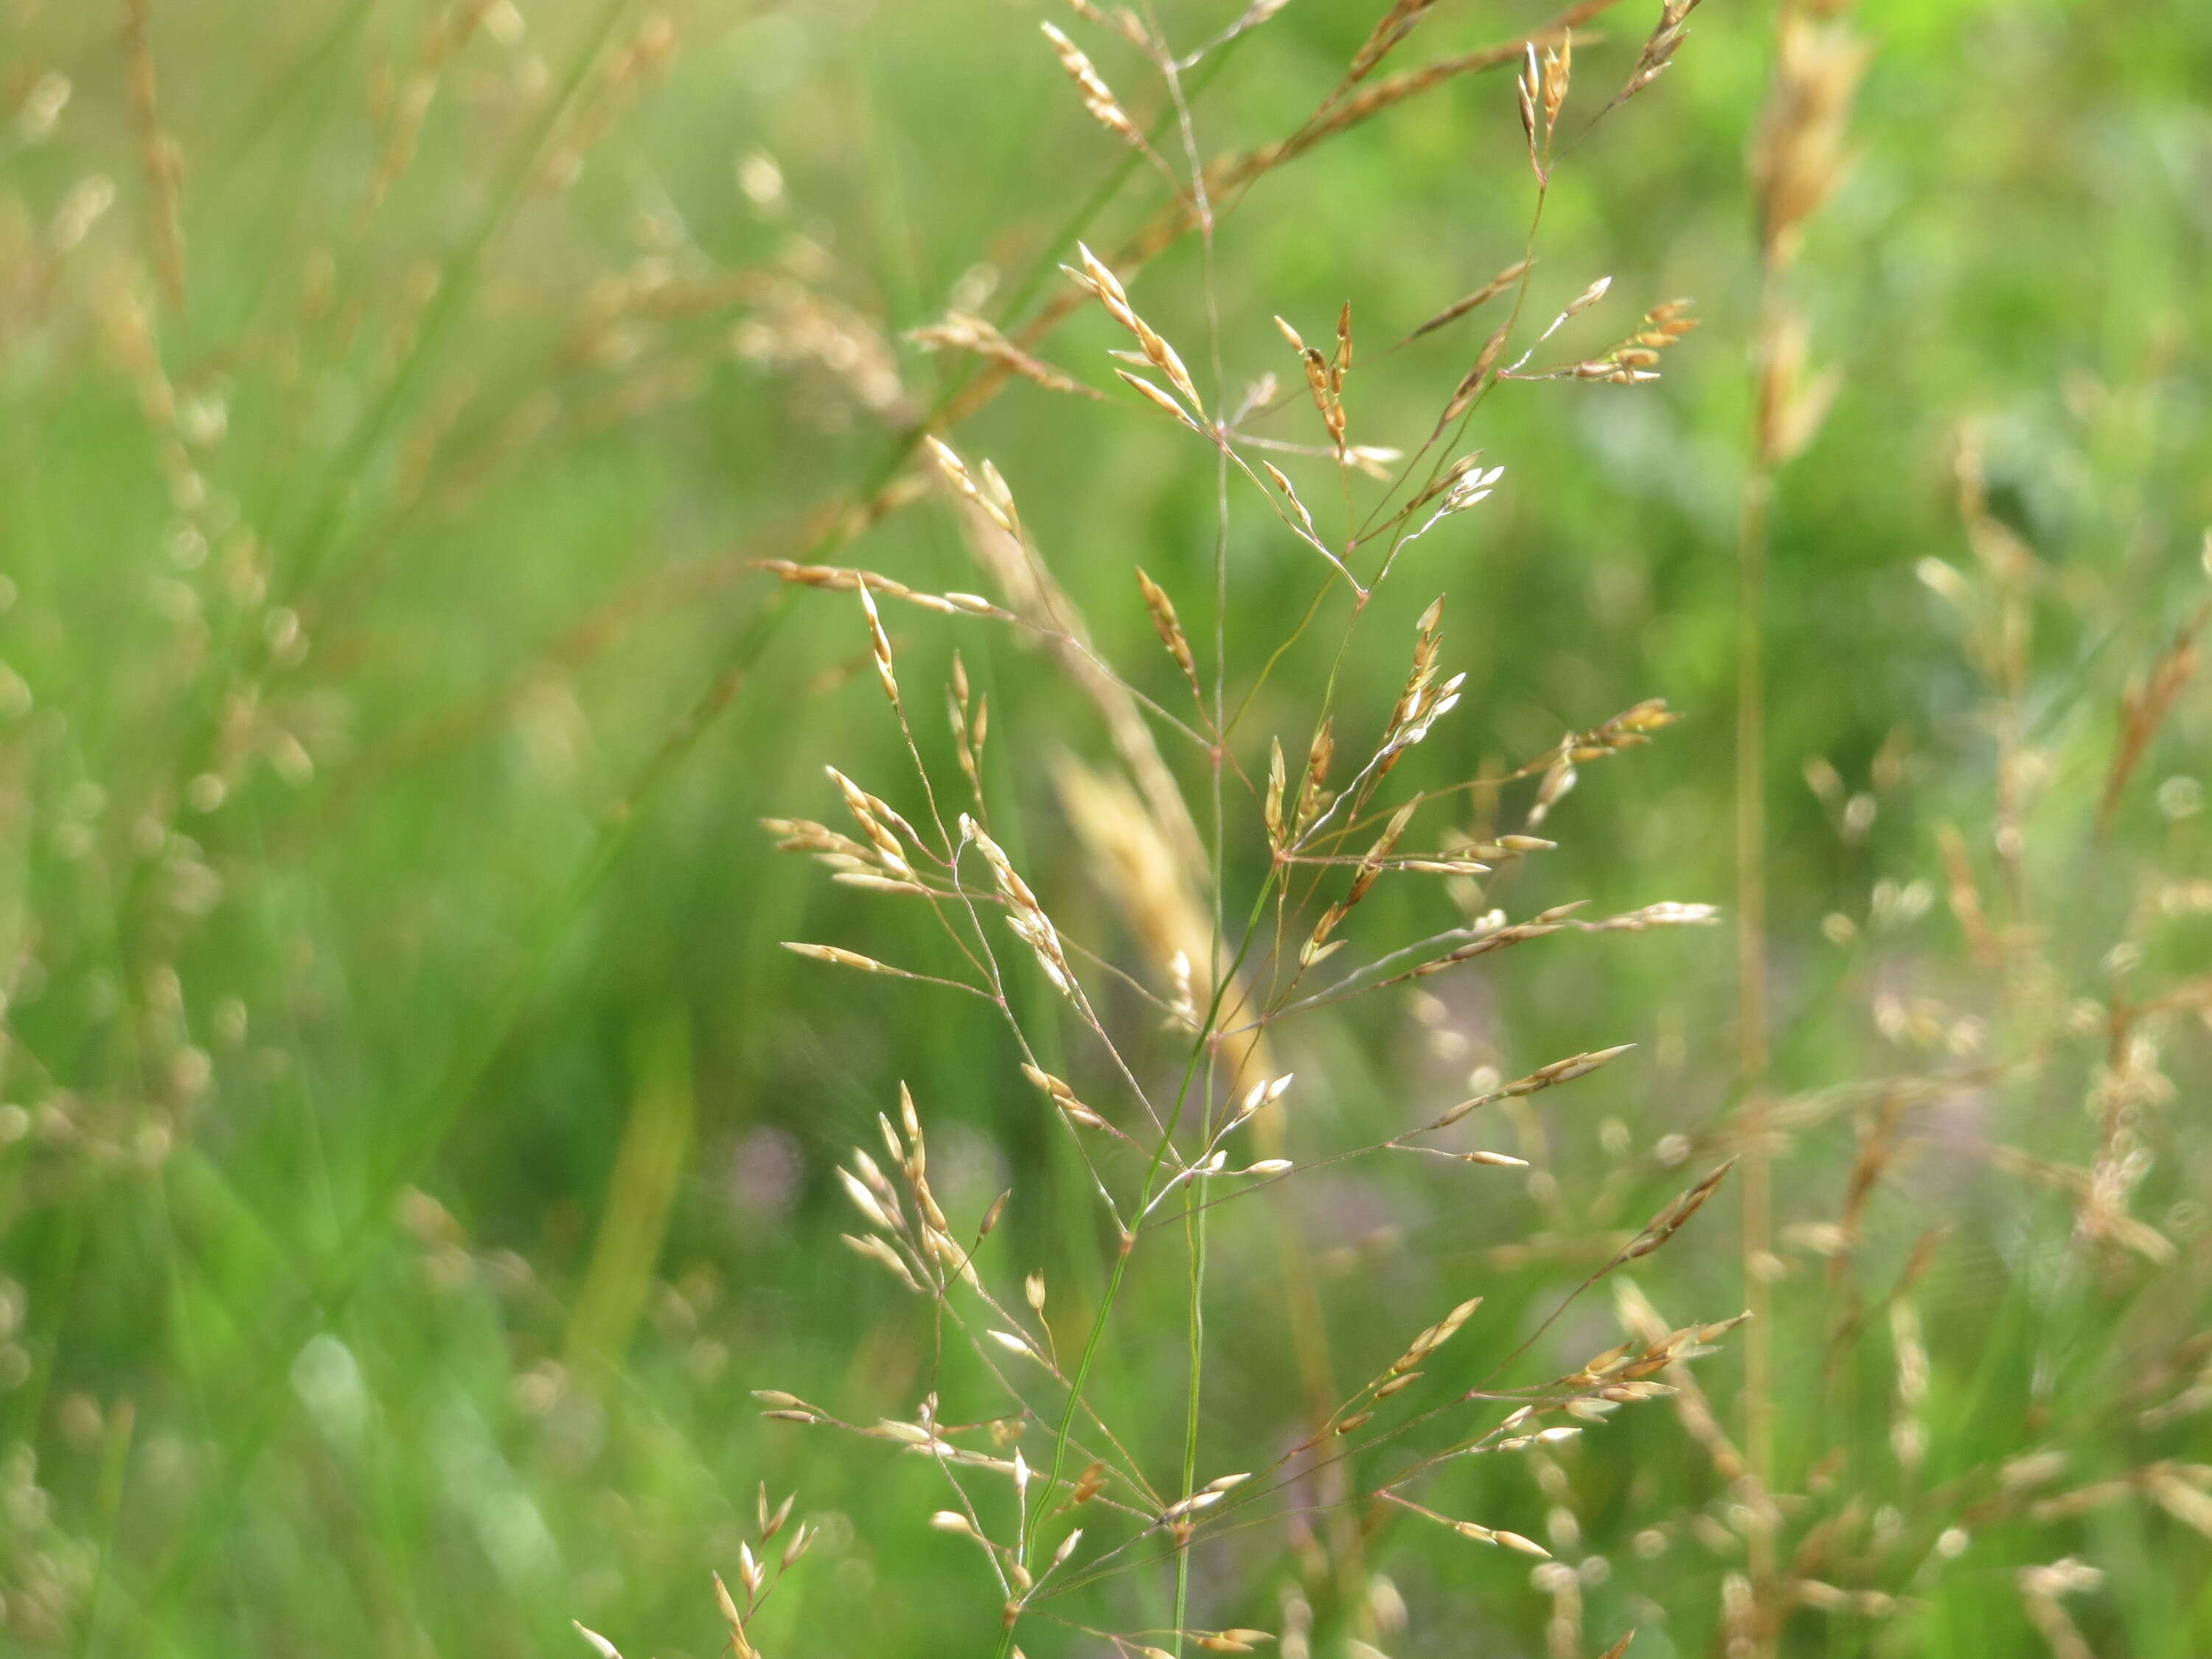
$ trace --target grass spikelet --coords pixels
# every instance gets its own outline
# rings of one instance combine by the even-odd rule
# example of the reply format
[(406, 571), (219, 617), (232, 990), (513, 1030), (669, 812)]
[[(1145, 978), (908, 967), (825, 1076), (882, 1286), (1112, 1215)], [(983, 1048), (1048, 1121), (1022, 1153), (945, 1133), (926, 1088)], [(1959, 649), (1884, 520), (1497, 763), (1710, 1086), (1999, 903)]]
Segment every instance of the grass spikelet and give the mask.
[(958, 493), (983, 510), (1007, 535), (1019, 538), (1019, 526), (1011, 509), (1011, 501), (999, 499), (1000, 492), (985, 490), (957, 453), (935, 434), (925, 434), (923, 442), (942, 474)]
[(1044, 21), (1039, 26), (1066, 74), (1075, 84), (1087, 113), (1102, 126), (1131, 145), (1140, 149), (1146, 148), (1143, 135), (1127, 115), (1087, 56), (1057, 26)]
[(1735, 1166), (1735, 1158), (1714, 1170), (1656, 1213), (1650, 1223), (1614, 1257), (1615, 1264), (1639, 1259), (1662, 1247), (1696, 1214)]
[(1510, 321), (1500, 325), (1486, 341), (1471, 368), (1456, 385), (1438, 420), (1431, 441), (1435, 441), (1471, 409), (1493, 374), (1510, 336), (1512, 325)]
[(963, 843), (972, 842), (985, 859), (998, 888), (1009, 906), (1008, 927), (1032, 949), (1039, 965), (1055, 988), (1072, 998), (1074, 994), (1073, 976), (1054, 926), (1000, 845), (973, 819), (963, 815), (960, 825)]
[(949, 312), (941, 321), (911, 331), (907, 337), (928, 350), (963, 350), (1001, 365), (1008, 370), (1049, 391), (1091, 398), (1101, 394), (1010, 341), (988, 319), (963, 312)]
[(1299, 497), (1291, 480), (1279, 468), (1262, 459), (1261, 466), (1290, 504), (1301, 526), (1310, 537), (1317, 537), (1318, 533), (1310, 513)]
[(1607, 108), (1621, 105), (1650, 85), (1672, 64), (1674, 55), (1687, 33), (1686, 21), (1701, 0), (1664, 0), (1659, 21), (1644, 44), (1626, 84)]
[(1192, 648), (1184, 633), (1170, 598), (1140, 566), (1134, 572), (1154, 627), (1162, 641), (1184, 676), (1195, 701), (1203, 708), (1204, 696)]
[[(1079, 254), (1083, 268), (1076, 278), (1095, 294), (1108, 313), (1137, 339), (1143, 359), (1162, 372), (1191, 411), (1203, 411), (1203, 403), (1178, 353), (1135, 311), (1121, 282), (1108, 265), (1085, 246), (1079, 244)], [(1143, 389), (1148, 383), (1125, 373), (1121, 377)], [(1148, 395), (1158, 396), (1158, 389), (1155, 386)], [(1186, 424), (1196, 424), (1185, 416)]]
[(1529, 269), (1531, 261), (1524, 259), (1508, 265), (1485, 284), (1448, 306), (1416, 327), (1400, 343), (1401, 347), (1453, 323), (1516, 284)]
[(888, 701), (896, 708), (900, 701), (890, 639), (884, 630), (874, 601), (866, 583), (860, 583), (857, 590), (870, 635), (872, 659)]
[(1364, 79), (1421, 21), (1434, 3), (1434, 0), (1395, 0), (1355, 53), (1346, 70), (1343, 84), (1346, 88)]
[(897, 971), (874, 959), (842, 947), (826, 945), (785, 940), (783, 948), (806, 958), (872, 974), (890, 973)]
[(1150, 402), (1190, 430), (1203, 434), (1204, 429), (1167, 392), (1144, 377), (1125, 369), (1115, 369), (1116, 375)]

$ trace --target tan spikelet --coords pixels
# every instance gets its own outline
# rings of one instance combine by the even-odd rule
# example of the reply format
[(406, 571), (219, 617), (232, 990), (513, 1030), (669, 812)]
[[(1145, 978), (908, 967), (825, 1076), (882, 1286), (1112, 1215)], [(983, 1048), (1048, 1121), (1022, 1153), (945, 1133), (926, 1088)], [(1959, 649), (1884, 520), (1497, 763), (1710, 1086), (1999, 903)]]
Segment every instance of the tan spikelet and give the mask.
[(1057, 27), (1047, 21), (1039, 25), (1066, 72), (1077, 87), (1085, 110), (1098, 124), (1134, 147), (1143, 148), (1143, 137), (1086, 55)]

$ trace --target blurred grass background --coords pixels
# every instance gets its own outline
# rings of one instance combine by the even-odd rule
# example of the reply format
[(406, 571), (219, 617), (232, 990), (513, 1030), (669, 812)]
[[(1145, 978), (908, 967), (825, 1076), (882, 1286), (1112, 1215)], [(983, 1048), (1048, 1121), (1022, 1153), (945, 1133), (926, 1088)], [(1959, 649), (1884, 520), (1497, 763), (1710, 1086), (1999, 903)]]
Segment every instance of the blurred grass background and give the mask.
[[(901, 757), (848, 602), (789, 604), (748, 562), (801, 555), (826, 503), (886, 477), (956, 365), (902, 336), (949, 307), (1006, 314), (1119, 160), (1012, 1), (0, 5), (0, 1651), (167, 1656), (579, 1651), (572, 1616), (634, 1653), (716, 1650), (708, 1569), (734, 1559), (757, 1481), (827, 1522), (813, 1559), (763, 1623), (773, 1653), (969, 1652), (996, 1602), (958, 1541), (928, 1533), (929, 1472), (807, 1436), (763, 1431), (747, 1390), (793, 1389), (854, 1418), (909, 1413), (927, 1329), (835, 1240), (849, 1222), (829, 1176), (907, 1079), (934, 1126), (940, 1189), (975, 1212), (1011, 1184), (1008, 1270), (1041, 1265), (1078, 1307), (1104, 1259), (1001, 1033), (981, 1015), (797, 960), (788, 938), (925, 950), (879, 907), (776, 862), (762, 813), (830, 815), (821, 767), (897, 776)], [(1810, 1091), (1900, 1069), (1867, 1013), (1877, 995), (1984, 1013), (1942, 899), (1937, 826), (1987, 821), (1990, 726), (1955, 619), (1915, 575), (1930, 556), (1968, 565), (1951, 459), (1975, 423), (1995, 513), (2037, 551), (2031, 727), (2051, 757), (2044, 921), (2054, 954), (2093, 975), (2157, 863), (2185, 896), (2209, 878), (2199, 776), (2212, 716), (2187, 692), (2102, 842), (2089, 833), (2119, 690), (2197, 603), (2212, 516), (2204, 354), (2212, 317), (2212, 10), (1996, 0), (1867, 0), (1854, 162), (1795, 288), (1841, 377), (1832, 415), (1782, 478), (1773, 531), (1773, 962), (1779, 1083)], [(1537, 271), (1556, 305), (1602, 273), (1625, 316), (1694, 295), (1704, 325), (1647, 388), (1563, 385), (1493, 400), (1485, 448), (1510, 468), (1478, 526), (1426, 552), (1360, 639), (1354, 679), (1395, 696), (1412, 615), (1441, 586), (1467, 711), (1421, 757), (1425, 776), (1518, 757), (1663, 695), (1688, 716), (1651, 749), (1591, 769), (1550, 832), (1563, 843), (1520, 881), (1516, 908), (1727, 899), (1735, 515), (1758, 276), (1742, 178), (1771, 57), (1764, 7), (1710, 0), (1677, 67), (1560, 168)], [(2157, 1287), (2069, 1268), (2061, 1198), (1926, 1156), (1876, 1224), (1899, 1258), (1929, 1219), (1955, 1247), (1919, 1304), (1934, 1354), (1928, 1484), (2062, 1442), (2087, 1480), (2148, 1457), (2212, 1459), (2186, 1421), (2148, 1449), (2089, 1415), (2147, 1350), (2203, 1328), (2201, 1024), (2167, 1058), (2181, 1085), (2139, 1209), (2185, 1258)], [(1729, 1105), (1731, 963), (1717, 932), (1576, 942), (1444, 993), (1455, 1045), (1376, 1004), (1291, 1041), (1318, 1145), (1350, 1143), (1493, 1058), (1509, 1077), (1559, 1054), (1636, 1041), (1635, 1060), (1577, 1085), (1542, 1160), (1573, 1194), (1617, 1177), (1647, 1208), (1682, 1183), (1619, 1149), (1699, 1133)], [(1322, 334), (1347, 295), (1366, 341), (1394, 338), (1516, 257), (1529, 197), (1510, 92), (1496, 77), (1456, 82), (1267, 179), (1220, 238), (1232, 380), (1287, 367), (1270, 317)], [(1097, 404), (1017, 386), (957, 439), (988, 454), (1108, 653), (1171, 689), (1127, 566), (1139, 560), (1180, 596), (1208, 586), (1210, 467), (1123, 398)], [(1492, 1299), (1464, 1340), (1509, 1346), (1587, 1267), (1513, 1246), (1558, 1223), (1540, 1194), (1389, 1172), (1310, 1188), (1331, 1342), (1389, 1353), (1413, 1326), (1480, 1291)], [(2037, 1652), (2014, 1570), (2080, 1553), (2111, 1576), (2077, 1613), (2101, 1656), (2212, 1650), (2212, 1541), (2154, 1505), (1980, 1533), (1902, 1621), (1808, 1617), (1792, 1651)], [(1044, 760), (1062, 744), (1103, 753), (1090, 716), (1033, 657), (978, 629), (957, 642), (994, 695), (992, 782), (1062, 888), (1080, 855), (1060, 828)], [(1295, 1), (1206, 85), (1197, 109), (1209, 151), (1288, 132), (1333, 85), (1375, 9)], [(1543, 1601), (1498, 1556), (1407, 1540), (1395, 1571), (1416, 1611), (1397, 1652), (1540, 1651)], [(1594, 1540), (1714, 1497), (1696, 1448), (1656, 1410), (1606, 1429), (1575, 1506)], [(1208, 1425), (1225, 1440), (1284, 1410), (1266, 1238), (1227, 1234)], [(1842, 1410), (1779, 1331), (1784, 1471), (1812, 1481), (1836, 1450), (1878, 1464), (1891, 1430), (1881, 1366)], [(2081, 1162), (2083, 1071), (1969, 1097), (1929, 1132)], [(1313, 582), (1256, 514), (1240, 518), (1231, 651), (1253, 659), (1291, 629)], [(924, 502), (868, 529), (850, 556), (933, 589), (978, 586), (952, 520)], [(1479, 334), (1370, 362), (1354, 416), (1432, 407)], [(1674, 1557), (1642, 1656), (1705, 1651), (1724, 1561)], [(1740, 1304), (1724, 1228), (1654, 1264), (1650, 1289), (1672, 1318)], [(1109, 1354), (1107, 1396), (1167, 1433), (1179, 1324)], [(1809, 1130), (1779, 1177), (1784, 1219), (1828, 1213), (1851, 1156), (1848, 1126)], [(1202, 338), (1194, 246), (1146, 274), (1146, 313), (1175, 338)], [(2143, 938), (2147, 975), (2203, 971), (2212, 921), (2179, 900)], [(1452, 4), (1424, 27), (1425, 53), (1533, 25), (1527, 6)], [(942, 679), (950, 629), (893, 616), (904, 676)], [(1458, 1513), (1504, 1516), (1528, 1483), (1506, 1469), (1465, 1476)], [(1079, 318), (1046, 354), (1094, 385), (1109, 330)], [(1623, 74), (1648, 19), (1624, 9), (1577, 59)], [(1108, 246), (1158, 199), (1140, 172), (1085, 233)], [(1601, 1311), (1561, 1340), (1570, 1363), (1616, 1339)], [(1235, 8), (1176, 3), (1179, 40)], [(1843, 793), (1824, 804), (1802, 763), (1823, 758)]]

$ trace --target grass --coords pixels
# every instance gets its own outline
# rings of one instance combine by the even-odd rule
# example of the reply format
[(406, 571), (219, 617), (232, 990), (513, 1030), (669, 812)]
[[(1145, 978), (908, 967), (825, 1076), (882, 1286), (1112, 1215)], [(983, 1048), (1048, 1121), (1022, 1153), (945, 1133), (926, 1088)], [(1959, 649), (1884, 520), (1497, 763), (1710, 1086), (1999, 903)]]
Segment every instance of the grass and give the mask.
[[(1189, 1651), (1175, 1632), (1262, 1628), (1287, 1651), (2184, 1654), (2212, 1633), (2204, 1591), (2202, 227), (2193, 208), (2211, 36), (2175, 15), (1860, 0), (1847, 26), (1873, 50), (1849, 112), (1848, 167), (1784, 274), (1761, 254), (1742, 159), (1774, 82), (1771, 18), (1708, 6), (1674, 69), (1550, 164), (1535, 264), (1468, 317), (1384, 349), (1526, 255), (1535, 180), (1513, 111), (1516, 53), (1435, 86), (1393, 79), (1495, 47), (1543, 20), (1440, 7), (1331, 105), (1375, 19), (1296, 4), (1179, 70), (1183, 100), (1104, 26), (1057, 17), (1159, 164), (1100, 126), (1025, 9), (969, 0), (863, 15), (707, 3), (17, 9), (0, 81), (0, 1650), (149, 1654), (579, 1651), (572, 1617), (637, 1653), (711, 1653), (726, 1641), (708, 1573), (804, 1558), (745, 1625), (767, 1653), (967, 1651), (1002, 1629), (1000, 1584), (932, 1458), (760, 1424), (753, 1388), (783, 1388), (840, 1423), (951, 1423), (1006, 1398), (954, 1338), (971, 1291), (921, 1303), (835, 1242), (854, 1224), (832, 1171), (904, 1079), (930, 1158), (922, 1178), (1039, 1366), (1025, 1465), (968, 1480), (972, 1528), (1030, 1556), (1076, 1519), (1047, 1498), (1107, 1450), (1106, 1485), (1007, 1641), (1031, 1653), (1103, 1650), (1055, 1619)], [(1344, 865), (1284, 867), (1263, 829), (1273, 737), (1293, 818), (1316, 715), (1354, 771), (1404, 689), (1424, 606), (1449, 588), (1428, 694), (1463, 668), (1458, 705), (1393, 770), (1388, 805), (1437, 789), (1402, 847), (1498, 840), (1556, 772), (1560, 733), (1664, 696), (1683, 722), (1610, 766), (1584, 763), (1496, 901), (1525, 917), (1730, 896), (1735, 505), (1766, 475), (1761, 1137), (1739, 1110), (1735, 971), (1705, 929), (1541, 940), (1266, 1032), (1263, 1059), (1161, 1022), (1205, 1028), (1206, 963), (1286, 982), (1322, 910), (1348, 894)], [(925, 902), (801, 878), (752, 826), (763, 813), (842, 813), (830, 760), (882, 791), (941, 852), (876, 654), (945, 810), (972, 813), (1048, 917), (1097, 1017), (1165, 1122), (1207, 1127), (1242, 1068), (1296, 1080), (1237, 1164), (1304, 1165), (1265, 1196), (1177, 1211), (1121, 1251), (1078, 1146), (1133, 1197), (1188, 1168), (1076, 1015), (994, 921), (994, 1000), (826, 969), (778, 948), (787, 938), (956, 975), (966, 965)], [(1344, 542), (1330, 459), (1249, 447), (1248, 479), (1112, 375), (1125, 365), (1177, 396), (1164, 361), (1055, 265), (1097, 249), (1204, 410), (1272, 369), (1285, 390), (1255, 435), (1331, 447), (1272, 318), (1316, 343), (1324, 402), (1340, 306), (1351, 439), (1411, 448), (1525, 291), (1518, 340), (1609, 271), (1563, 362), (1630, 332), (1629, 319), (1695, 294), (1698, 332), (1648, 386), (1504, 384), (1474, 408), (1492, 497), (1407, 548), (1385, 583)], [(1439, 1406), (1743, 1305), (1727, 1185), (1661, 1249), (1606, 1270), (1672, 1198), (1732, 1156), (1771, 1170), (1773, 1307), (1576, 1441), (1459, 1459), (1381, 1494), (1449, 1441)], [(1748, 470), (1747, 361), (1799, 312), (1836, 400), (1801, 453), (1765, 442)], [(872, 635), (851, 588), (806, 593), (760, 561), (862, 568), (1084, 620), (1082, 648), (992, 618), (931, 617), (884, 588)], [(1350, 947), (1314, 973), (1427, 937), (1479, 902), (1466, 877), (1389, 872), (1332, 930)], [(1634, 1042), (1589, 1076), (1479, 1109), (1444, 1133), (1528, 1169), (1385, 1153), (1328, 1164), (1542, 1066)], [(920, 447), (925, 428), (1006, 477), (1057, 591), (1024, 587), (1008, 543)], [(1565, 132), (1629, 76), (1651, 19), (1623, 5), (1578, 27)], [(1380, 1407), (1342, 1402), (1469, 1297), (1484, 1299)], [(957, 645), (988, 738), (964, 775), (939, 714)], [(1353, 602), (1259, 465), (1280, 465), (1337, 556), (1375, 590)], [(1376, 1414), (1343, 1460), (1299, 1449), (1340, 1408)], [(1069, 1116), (1021, 1066), (1140, 1139), (1136, 1152)], [(1159, 1513), (1218, 1473), (1258, 1473), (1193, 1518)], [(1234, 9), (1162, 12), (1179, 49), (1212, 38)], [(1525, 1536), (1552, 1562), (1457, 1535), (1431, 1515)], [(1241, 157), (1173, 207), (1193, 155)], [(979, 915), (1010, 891), (963, 854)]]

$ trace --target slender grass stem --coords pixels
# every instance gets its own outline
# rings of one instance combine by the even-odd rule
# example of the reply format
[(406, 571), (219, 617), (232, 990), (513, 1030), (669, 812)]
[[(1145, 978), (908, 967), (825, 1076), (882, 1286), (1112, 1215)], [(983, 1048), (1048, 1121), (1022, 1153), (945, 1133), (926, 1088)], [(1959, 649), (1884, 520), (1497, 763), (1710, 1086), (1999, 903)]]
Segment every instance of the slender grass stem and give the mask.
[[(1154, 1195), (1159, 1174), (1167, 1159), (1200, 1066), (1210, 1045), (1228, 991), (1259, 933), (1259, 925), (1274, 887), (1275, 874), (1272, 870), (1255, 896), (1237, 955), (1215, 984), (1207, 1013), (1193, 1042), (1166, 1127), (1146, 1170), (1135, 1209), (1140, 1214)], [(1049, 1492), (1058, 1490), (1074, 1424), (1081, 1407), (1083, 1393), (1101, 1346), (1107, 1323), (1124, 1282), (1135, 1238), (1125, 1235), (1069, 1383), (1068, 1398), (1058, 1423), (1043, 1490)], [(1031, 1548), (1044, 1506), (1031, 1510), (1020, 1546), (1025, 1556)], [(1011, 1620), (1003, 1629), (997, 1653), (1001, 1659), (1012, 1652), (1015, 1625)]]
[[(1764, 1490), (1771, 1492), (1773, 1475), (1771, 1305), (1767, 1265), (1771, 1251), (1772, 1204), (1769, 1125), (1765, 776), (1765, 732), (1766, 520), (1772, 481), (1764, 467), (1755, 467), (1744, 484), (1739, 543), (1735, 761), (1737, 1055), (1741, 1126), (1743, 1139), (1741, 1249), (1744, 1305), (1753, 1315), (1745, 1333), (1744, 1422), (1748, 1466)], [(1772, 1571), (1772, 1540), (1763, 1524), (1753, 1530), (1753, 1566), (1758, 1573)]]

